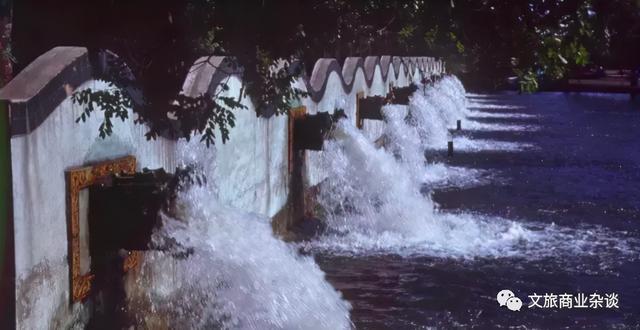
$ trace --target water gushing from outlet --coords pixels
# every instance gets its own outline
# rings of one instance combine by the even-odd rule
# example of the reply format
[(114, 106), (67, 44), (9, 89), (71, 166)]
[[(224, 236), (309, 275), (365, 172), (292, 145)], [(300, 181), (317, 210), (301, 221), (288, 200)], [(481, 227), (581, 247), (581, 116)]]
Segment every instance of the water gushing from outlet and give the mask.
[[(465, 101), (454, 98), (465, 98), (464, 89), (460, 89), (455, 79), (451, 78), (433, 89), (447, 95), (424, 96), (419, 89), (412, 98), (409, 108), (410, 118), (404, 119), (405, 110), (400, 106), (387, 106), (383, 111), (387, 125), (384, 148), (378, 148), (348, 121), (342, 120), (334, 130), (335, 139), (326, 143), (321, 166), (329, 172), (322, 184), (318, 198), (328, 229), (324, 235), (304, 246), (309, 249), (316, 249), (336, 254), (392, 254), (408, 255), (419, 254), (450, 258), (503, 257), (520, 256), (530, 258), (540, 258), (559, 254), (574, 255), (602, 251), (602, 246), (609, 246), (612, 254), (622, 251), (632, 251), (616, 235), (600, 228), (596, 231), (588, 229), (572, 229), (536, 223), (523, 223), (501, 218), (461, 212), (451, 213), (440, 211), (428, 194), (421, 190), (422, 183), (429, 180), (430, 174), (436, 169), (442, 173), (442, 164), (430, 164), (424, 158), (424, 150), (434, 141), (438, 141), (453, 121), (468, 112), (463, 108)], [(475, 173), (463, 171), (458, 183), (475, 179)], [(496, 141), (487, 141), (489, 150)]]
[[(163, 251), (146, 251), (139, 273), (128, 275), (126, 286), (128, 312), (135, 326), (144, 328), (235, 329), (347, 329), (352, 327), (349, 317), (350, 306), (324, 278), (324, 274), (311, 257), (300, 255), (294, 247), (273, 236), (270, 218), (241, 211), (224, 205), (218, 201), (215, 188), (210, 181), (208, 185), (189, 187), (179, 193), (171, 211), (160, 214), (162, 225), (153, 235), (153, 245), (163, 247)], [(188, 152), (184, 158), (186, 162), (209, 166), (206, 158), (213, 154), (207, 150)], [(209, 174), (213, 169), (202, 169)]]

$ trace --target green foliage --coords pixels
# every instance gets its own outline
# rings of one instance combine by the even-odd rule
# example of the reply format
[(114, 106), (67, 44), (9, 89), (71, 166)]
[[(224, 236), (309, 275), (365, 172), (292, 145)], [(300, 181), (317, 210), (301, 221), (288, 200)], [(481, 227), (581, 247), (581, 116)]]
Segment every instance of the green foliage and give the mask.
[(296, 78), (300, 76), (301, 72), (301, 68), (298, 62), (293, 58), (287, 60), (281, 59), (275, 59), (267, 52), (259, 48), (256, 50), (256, 58), (257, 62), (255, 75), (251, 76), (244, 82), (246, 95), (252, 98), (256, 107), (256, 115), (264, 114), (267, 115), (273, 112), (277, 115), (286, 114), (290, 109), (291, 102), (303, 97), (309, 96), (307, 92), (296, 87), (292, 86)]
[(537, 77), (531, 69), (525, 71), (521, 71), (517, 70), (519, 87), (520, 92), (533, 93), (537, 91), (539, 87)]
[[(41, 11), (51, 17), (65, 16), (79, 21), (61, 33), (58, 24), (35, 18), (19, 4), (17, 12), (24, 27), (14, 30), (20, 36), (14, 40), (32, 40), (35, 35), (54, 44), (80, 43), (92, 51), (109, 49), (123, 58), (116, 75), (102, 77), (123, 91), (94, 91), (74, 94), (74, 98), (87, 107), (83, 120), (99, 108), (105, 117), (99, 133), (104, 137), (111, 134), (111, 119), (124, 117), (124, 109), (132, 109), (138, 116), (138, 121), (150, 125), (149, 139), (168, 131), (179, 132), (180, 137), (189, 138), (201, 133), (204, 144), (213, 144), (217, 133), (226, 142), (234, 124), (233, 111), (244, 108), (239, 100), (249, 96), (256, 108), (256, 115), (285, 114), (294, 100), (308, 95), (305, 91), (291, 86), (305, 69), (310, 70), (318, 58), (334, 57), (341, 61), (346, 57), (379, 54), (418, 56), (426, 55), (445, 58), (448, 68), (460, 70), (467, 78), (478, 79), (477, 87), (499, 88), (504, 86), (505, 78), (518, 74), (523, 92), (530, 92), (539, 88), (538, 83), (564, 79), (573, 70), (602, 59), (609, 50), (624, 53), (630, 48), (639, 49), (640, 13), (636, 0), (546, 0), (514, 1), (485, 0), (479, 1), (394, 1), (382, 0), (360, 1), (336, 0), (287, 1), (257, 0), (235, 1), (200, 0), (136, 1), (132, 2), (104, 1), (91, 2), (72, 0), (61, 5), (50, 5)], [(183, 81), (195, 60), (213, 54), (232, 58), (234, 69), (241, 68), (243, 86), (238, 96), (230, 97), (226, 86), (226, 92), (188, 98), (181, 94)], [(51, 47), (45, 48), (34, 50), (32, 59)], [(15, 49), (28, 49), (29, 41)], [(83, 17), (97, 17), (88, 21)]]
[(562, 79), (566, 73), (568, 61), (563, 55), (562, 40), (556, 37), (548, 37), (544, 39), (538, 52), (538, 64), (545, 76), (553, 80)]
[(436, 26), (428, 30), (424, 35), (424, 41), (427, 47), (431, 49), (435, 47), (437, 39), (439, 28), (437, 24)]
[[(222, 142), (226, 143), (229, 139), (229, 129), (235, 127), (235, 116), (232, 111), (236, 109), (246, 109), (247, 107), (238, 99), (223, 95), (230, 89), (226, 83), (222, 83), (217, 94), (213, 96), (206, 94), (195, 97), (189, 97), (182, 94), (178, 95), (173, 103), (171, 114), (174, 118), (173, 120), (180, 131), (181, 136), (188, 140), (196, 134), (202, 135), (200, 141), (205, 143), (208, 147), (215, 144), (215, 134), (216, 128), (220, 131)], [(85, 106), (82, 113), (75, 122), (85, 122), (95, 111), (103, 112), (103, 121), (99, 127), (99, 137), (105, 138), (113, 133), (113, 118), (119, 118), (124, 122), (128, 117), (128, 113), (133, 107), (133, 103), (128, 93), (114, 86), (113, 82), (107, 82), (108, 88), (104, 90), (85, 89), (74, 92), (71, 97), (73, 103)], [(152, 129), (146, 133), (147, 140), (156, 139), (158, 132)], [(145, 121), (139, 118), (136, 123), (140, 124)]]
[(93, 90), (89, 88), (74, 92), (71, 97), (73, 103), (84, 106), (82, 114), (76, 119), (76, 123), (81, 121), (84, 122), (90, 117), (93, 112), (97, 110), (103, 113), (103, 120), (99, 128), (99, 136), (103, 139), (111, 135), (113, 126), (112, 118), (119, 118), (124, 122), (128, 117), (128, 111), (132, 106), (132, 101), (128, 94), (115, 87), (112, 83), (108, 82), (108, 88), (104, 90)]
[(409, 48), (411, 44), (411, 40), (414, 36), (417, 29), (417, 26), (413, 24), (406, 24), (398, 33), (398, 42), (402, 45), (403, 45), (405, 49)]
[(227, 84), (223, 83), (214, 97), (208, 94), (201, 95), (197, 97), (190, 97), (183, 95), (179, 95), (176, 100), (174, 115), (179, 123), (182, 130), (182, 136), (190, 141), (191, 136), (197, 134), (201, 135), (200, 141), (205, 143), (207, 147), (215, 144), (215, 131), (217, 127), (221, 134), (222, 142), (225, 143), (229, 140), (229, 130), (235, 126), (235, 116), (232, 111), (236, 109), (246, 109), (239, 99), (223, 95), (230, 89)]
[(463, 44), (459, 41), (455, 33), (451, 32), (449, 32), (449, 38), (451, 42), (455, 45), (455, 48), (459, 54), (463, 54), (465, 50), (465, 48)]

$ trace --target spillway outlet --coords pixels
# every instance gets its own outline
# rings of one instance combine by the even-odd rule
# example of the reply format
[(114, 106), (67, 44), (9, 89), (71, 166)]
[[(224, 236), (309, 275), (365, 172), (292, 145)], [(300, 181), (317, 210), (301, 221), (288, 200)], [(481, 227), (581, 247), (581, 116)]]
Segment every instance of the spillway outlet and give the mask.
[(378, 120), (383, 120), (382, 107), (387, 104), (388, 104), (389, 100), (385, 97), (381, 96), (373, 96), (365, 98), (359, 100), (359, 107), (358, 105), (359, 116), (357, 116), (361, 119)]
[(333, 114), (326, 112), (319, 112), (316, 114), (303, 114), (295, 117), (293, 125), (293, 145), (296, 150), (322, 150), (324, 142), (328, 138), (335, 123), (342, 118), (347, 118), (343, 109), (336, 109)]
[(391, 104), (408, 105), (410, 100), (410, 96), (418, 89), (417, 85), (413, 84), (408, 85), (410, 86), (396, 88), (392, 88), (390, 92), (387, 97)]

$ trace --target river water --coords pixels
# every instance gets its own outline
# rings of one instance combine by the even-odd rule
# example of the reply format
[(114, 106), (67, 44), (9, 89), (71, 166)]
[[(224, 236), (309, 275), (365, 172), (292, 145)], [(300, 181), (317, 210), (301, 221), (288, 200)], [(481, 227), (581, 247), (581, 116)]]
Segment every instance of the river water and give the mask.
[[(330, 282), (352, 306), (350, 318), (358, 329), (402, 329), (468, 327), (491, 328), (640, 328), (640, 110), (638, 104), (630, 103), (626, 95), (543, 93), (520, 95), (513, 93), (460, 95), (462, 89), (455, 80), (422, 95), (415, 95), (409, 108), (411, 121), (400, 120), (401, 107), (386, 109), (389, 132), (385, 149), (376, 149), (347, 124), (341, 125), (337, 140), (326, 146), (326, 167), (332, 170), (320, 196), (329, 228), (324, 235), (301, 246), (314, 256)], [(574, 298), (594, 294), (618, 294), (618, 308), (544, 307), (544, 297), (533, 308), (531, 295), (569, 294)], [(496, 301), (497, 292), (509, 288), (524, 303), (520, 311), (511, 311)], [(451, 158), (446, 155), (447, 128), (455, 127), (455, 119), (462, 119), (463, 131), (452, 133), (456, 151)]]

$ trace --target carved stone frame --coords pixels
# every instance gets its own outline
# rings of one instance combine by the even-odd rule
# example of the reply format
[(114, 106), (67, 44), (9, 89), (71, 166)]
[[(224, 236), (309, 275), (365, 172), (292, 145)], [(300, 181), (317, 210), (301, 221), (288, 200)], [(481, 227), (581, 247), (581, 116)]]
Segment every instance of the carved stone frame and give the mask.
[[(91, 293), (92, 283), (95, 275), (90, 273), (85, 274), (81, 274), (80, 255), (80, 211), (79, 194), (81, 190), (92, 185), (97, 181), (113, 173), (126, 173), (131, 174), (135, 172), (136, 168), (136, 159), (132, 156), (127, 156), (113, 160), (106, 161), (83, 167), (69, 169), (65, 171), (65, 175), (67, 188), (67, 214), (68, 248), (70, 279), (70, 285), (71, 303), (82, 301)], [(124, 261), (123, 269), (125, 272), (135, 267), (139, 262), (141, 255), (141, 251), (132, 251)]]

